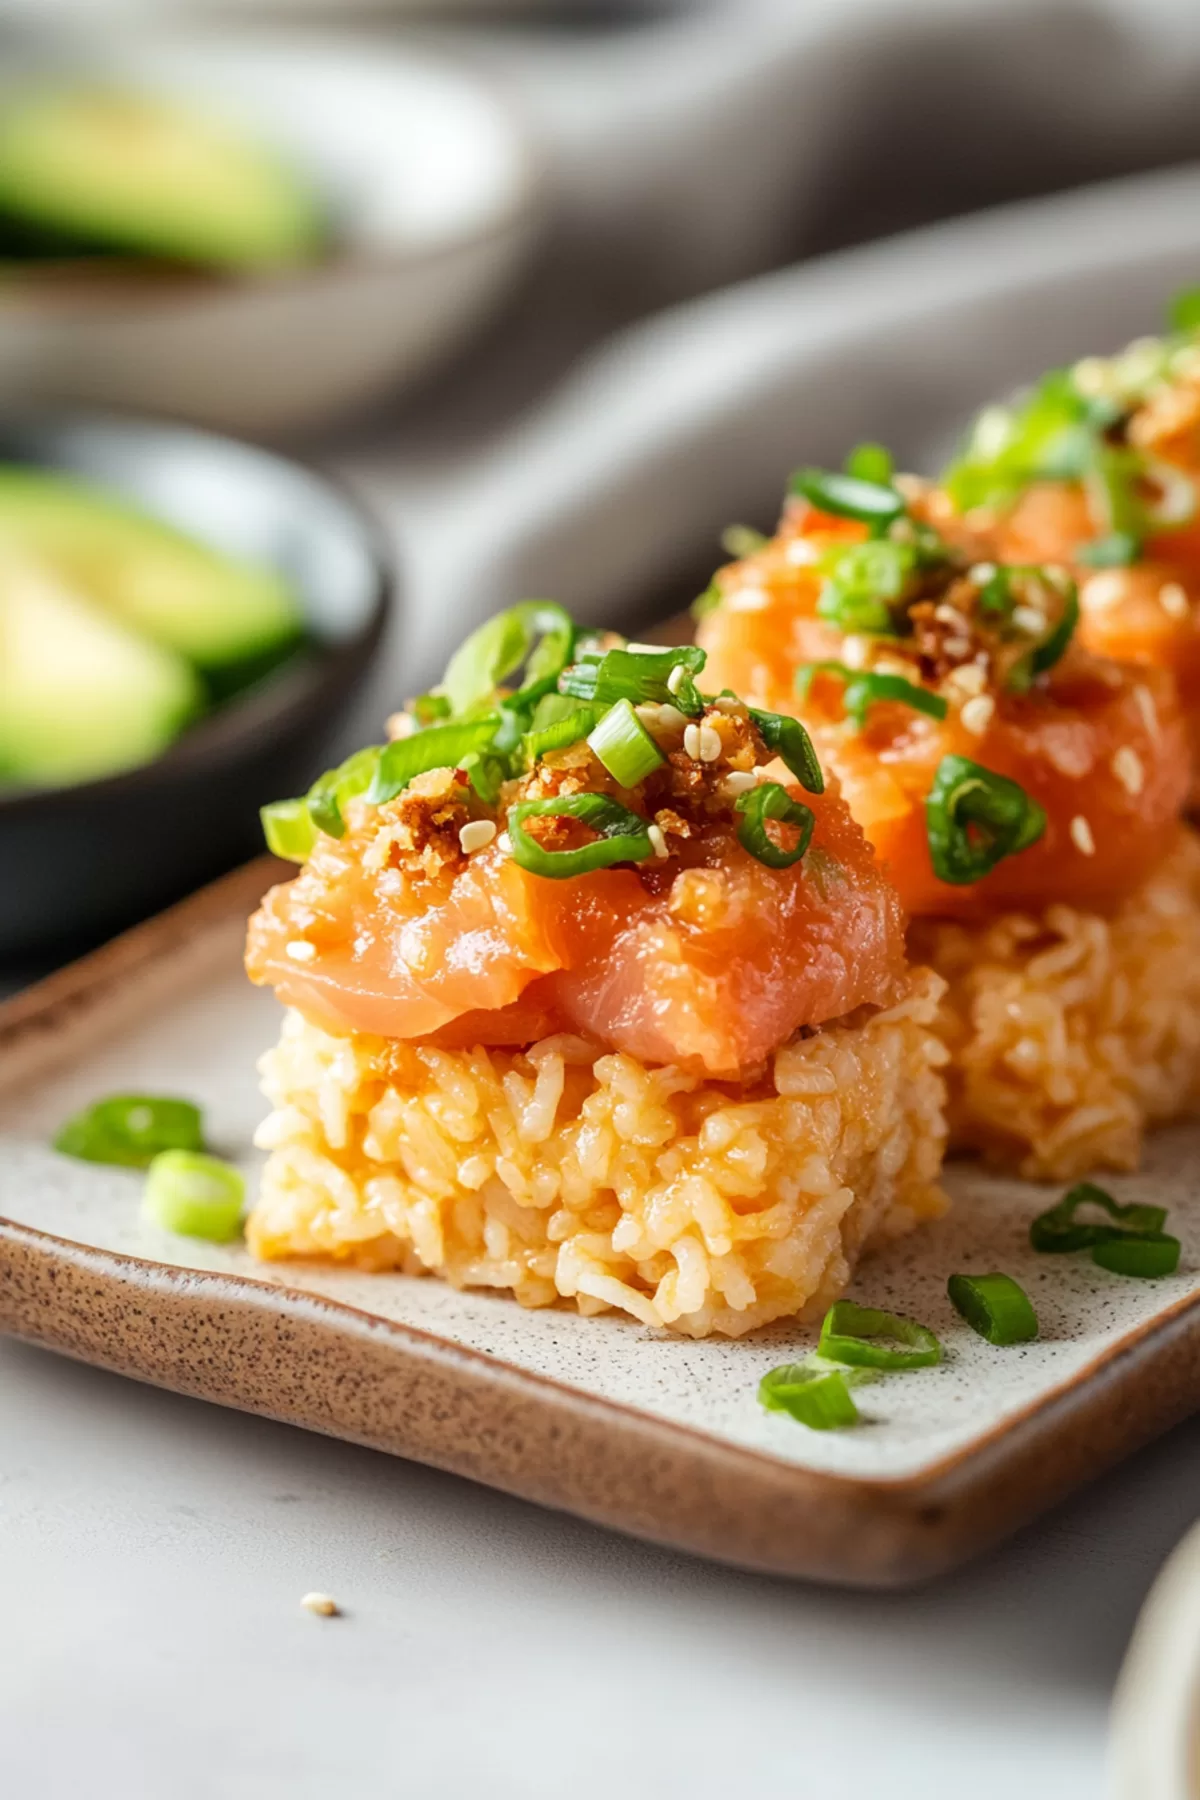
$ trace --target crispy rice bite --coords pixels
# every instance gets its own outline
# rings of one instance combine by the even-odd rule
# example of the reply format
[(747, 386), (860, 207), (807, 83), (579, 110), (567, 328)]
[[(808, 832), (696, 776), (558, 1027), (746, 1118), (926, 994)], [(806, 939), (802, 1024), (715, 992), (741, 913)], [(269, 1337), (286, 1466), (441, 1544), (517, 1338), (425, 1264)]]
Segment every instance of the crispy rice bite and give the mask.
[(287, 1009), (281, 1040), (261, 1065), (272, 1110), (259, 1136), (269, 1155), (247, 1236), (262, 1258), (316, 1257), (506, 1290), (531, 1307), (567, 1301), (586, 1314), (611, 1308), (675, 1333), (739, 1335), (771, 1320), (821, 1309), (842, 1290), (861, 1250), (942, 1211), (943, 1047), (931, 1028), (943, 983), (907, 962), (901, 904), (797, 722), (696, 688), (704, 654), (582, 638), (561, 608), (518, 607), (478, 632), (449, 665), (443, 687), (391, 721), (393, 741), (352, 758), (300, 800), (266, 810), (271, 847), (305, 863), (294, 881), (272, 890), (251, 922), (246, 961), (252, 980), (272, 984)]
[(1179, 820), (1189, 786), (1188, 733), (1172, 674), (1156, 666), (1127, 667), (1090, 652), (1080, 640), (1077, 583), (1064, 565), (1004, 564), (941, 532), (937, 497), (884, 466), (873, 476), (800, 470), (778, 534), (720, 571), (702, 606), (697, 638), (709, 654), (708, 677), (801, 718), (910, 913), (909, 954), (946, 980), (937, 1026), (946, 1046), (951, 1143), (1032, 1177), (1065, 1180), (1097, 1168), (1134, 1168), (1146, 1127), (1188, 1113), (1200, 1094), (1200, 896), (1195, 837)]

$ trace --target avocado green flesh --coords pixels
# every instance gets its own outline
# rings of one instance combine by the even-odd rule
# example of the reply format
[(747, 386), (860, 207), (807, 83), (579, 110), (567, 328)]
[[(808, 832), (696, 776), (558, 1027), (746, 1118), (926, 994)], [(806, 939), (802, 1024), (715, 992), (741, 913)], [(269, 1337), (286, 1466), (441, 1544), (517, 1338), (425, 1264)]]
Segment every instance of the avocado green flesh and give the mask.
[(272, 570), (236, 561), (106, 494), (65, 477), (29, 468), (0, 465), (0, 566), (6, 554), (40, 564), (64, 584), (161, 646), (185, 656), (210, 679), (216, 692), (229, 692), (242, 664), (261, 672), (300, 641), (302, 623), (295, 599), (284, 580)]
[(221, 121), (180, 103), (129, 92), (71, 89), (27, 94), (0, 106), (0, 255), (7, 215), (17, 255), (37, 254), (36, 244), (43, 233), (57, 255), (98, 250), (226, 268), (265, 268), (310, 260), (322, 250), (327, 234), (323, 210), (313, 189), (298, 173)]
[(0, 559), (0, 778), (33, 785), (62, 785), (115, 773), (157, 757), (199, 709), (203, 699), (196, 676), (182, 658), (141, 637), (99, 611), (40, 570)]

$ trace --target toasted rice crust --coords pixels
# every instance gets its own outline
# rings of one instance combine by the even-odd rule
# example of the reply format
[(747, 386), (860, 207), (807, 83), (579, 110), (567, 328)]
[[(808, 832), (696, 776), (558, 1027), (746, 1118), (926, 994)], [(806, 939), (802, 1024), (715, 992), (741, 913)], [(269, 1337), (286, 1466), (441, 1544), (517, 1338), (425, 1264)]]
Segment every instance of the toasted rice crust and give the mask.
[(906, 1000), (884, 1012), (864, 1011), (780, 1049), (762, 1083), (743, 1089), (670, 1068), (653, 1068), (574, 1038), (550, 1037), (522, 1053), (482, 1049), (452, 1053), (375, 1038), (336, 1038), (290, 1012), (279, 1043), (261, 1062), (264, 1090), (275, 1106), (258, 1139), (270, 1152), (246, 1235), (260, 1258), (330, 1257), (368, 1269), (439, 1273), (456, 1285), (509, 1289), (529, 1307), (570, 1299), (583, 1314), (616, 1308), (645, 1323), (693, 1336), (742, 1334), (773, 1319), (822, 1308), (841, 1291), (863, 1246), (902, 1233), (945, 1208), (938, 1177), (944, 1144), (942, 1048), (930, 1029), (942, 983), (919, 969)]
[(1110, 918), (1056, 904), (1037, 915), (1009, 913), (979, 925), (920, 919), (910, 927), (909, 955), (931, 964), (948, 982), (936, 1025), (950, 1052), (948, 1075), (951, 1148), (972, 1150), (1031, 1179), (1069, 1180), (1095, 1169), (1129, 1170), (1137, 1166), (1146, 1127), (1182, 1116), (1200, 1100), (1200, 838), (1183, 826), (1175, 849)]

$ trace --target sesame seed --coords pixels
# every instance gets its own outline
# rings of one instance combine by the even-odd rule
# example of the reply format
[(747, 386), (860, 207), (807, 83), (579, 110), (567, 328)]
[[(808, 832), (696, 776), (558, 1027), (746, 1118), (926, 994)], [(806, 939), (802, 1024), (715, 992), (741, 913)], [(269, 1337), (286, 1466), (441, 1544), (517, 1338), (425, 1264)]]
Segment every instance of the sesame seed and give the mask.
[(861, 669), (865, 666), (870, 654), (870, 646), (863, 636), (856, 634), (849, 634), (844, 638), (842, 648), (842, 659), (847, 668)]
[(990, 562), (982, 562), (972, 566), (968, 571), (968, 577), (975, 584), (981, 586), (988, 584), (997, 574), (997, 564)]
[(981, 737), (986, 733), (995, 711), (995, 700), (991, 695), (979, 694), (966, 701), (962, 708), (960, 716), (963, 727), (974, 736)]
[(1089, 610), (1106, 610), (1120, 603), (1126, 596), (1128, 589), (1128, 578), (1123, 570), (1107, 570), (1091, 577), (1083, 584), (1080, 598)]
[(385, 728), (389, 741), (395, 741), (407, 738), (413, 735), (417, 729), (417, 721), (412, 714), (402, 710), (392, 714), (387, 718)]
[(661, 827), (653, 823), (648, 826), (648, 836), (653, 847), (656, 858), (665, 860), (669, 855), (669, 851), (664, 833)]
[(720, 735), (713, 726), (705, 724), (699, 728), (699, 759), (707, 763), (716, 762), (724, 751)]
[(677, 694), (687, 672), (684, 665), (681, 663), (674, 666), (668, 675), (666, 684), (669, 692)]
[(722, 792), (729, 797), (736, 798), (758, 785), (758, 778), (756, 772), (732, 771), (725, 778), (722, 784)]
[(970, 623), (966, 616), (960, 611), (945, 601), (935, 605), (934, 616), (937, 621), (962, 632), (970, 630)]
[(317, 956), (316, 946), (308, 940), (296, 939), (287, 942), (285, 948), (286, 954), (290, 960), (299, 963), (311, 962)]
[(1111, 764), (1113, 774), (1131, 796), (1139, 795), (1144, 786), (1144, 771), (1141, 759), (1131, 745), (1123, 745), (1112, 755)]
[(726, 714), (734, 714), (740, 712), (742, 703), (736, 696), (726, 694), (718, 696), (710, 702), (711, 708)]
[(1134, 689), (1134, 697), (1141, 713), (1144, 724), (1149, 735), (1156, 743), (1160, 737), (1160, 725), (1155, 702), (1152, 694), (1144, 685), (1138, 684)]
[(469, 821), (461, 827), (459, 833), (459, 841), (462, 852), (468, 856), (489, 844), (497, 836), (497, 828), (494, 822), (484, 819)]
[(1186, 590), (1177, 582), (1166, 582), (1158, 590), (1159, 603), (1168, 616), (1176, 620), (1186, 619), (1190, 610)]
[(809, 566), (817, 561), (820, 553), (816, 545), (807, 539), (799, 538), (792, 540), (787, 546), (784, 554), (786, 562), (793, 566)]
[(952, 657), (965, 657), (970, 651), (970, 641), (968, 637), (955, 635), (946, 638), (943, 642), (943, 649), (946, 655)]
[(964, 664), (950, 672), (945, 679), (946, 684), (959, 693), (968, 696), (981, 694), (986, 684), (986, 671), (977, 664)]
[(1075, 846), (1085, 856), (1095, 855), (1095, 841), (1089, 822), (1083, 814), (1073, 816), (1070, 825), (1070, 835)]
[(1031, 606), (1019, 605), (1013, 609), (1012, 622), (1017, 628), (1032, 635), (1044, 633), (1047, 623), (1045, 615)]
[(701, 728), (694, 723), (688, 723), (684, 733), (684, 750), (687, 755), (696, 760), (700, 760)]
[(340, 1610), (335, 1600), (329, 1595), (317, 1592), (310, 1592), (302, 1596), (300, 1603), (302, 1607), (315, 1615), (325, 1617), (339, 1616)]
[(769, 596), (763, 588), (748, 587), (735, 589), (726, 597), (726, 605), (730, 611), (755, 611), (765, 609), (769, 604)]
[(496, 841), (498, 850), (507, 855), (511, 853), (512, 847), (512, 842), (509, 833), (506, 831), (500, 834)]

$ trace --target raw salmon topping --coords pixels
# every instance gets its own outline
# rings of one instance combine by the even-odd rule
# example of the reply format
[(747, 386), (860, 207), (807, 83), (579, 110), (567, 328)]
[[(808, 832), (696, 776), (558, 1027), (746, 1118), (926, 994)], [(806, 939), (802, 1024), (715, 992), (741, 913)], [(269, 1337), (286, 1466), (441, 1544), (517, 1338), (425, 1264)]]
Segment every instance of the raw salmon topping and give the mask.
[(504, 687), (516, 641), (486, 656), (476, 692), (459, 665), (458, 711), (435, 694), (392, 723), (395, 739), (322, 778), (307, 798), (267, 812), (277, 848), (306, 860), (295, 881), (273, 889), (250, 924), (247, 969), (324, 1029), (438, 1043), (523, 1045), (561, 1029), (654, 1063), (683, 1065), (723, 1079), (752, 1078), (796, 1031), (896, 998), (906, 984), (901, 907), (840, 795), (826, 787), (808, 736), (794, 719), (698, 692), (703, 653), (577, 640), (572, 626), (557, 668), (537, 631), (520, 646), (525, 682)]

